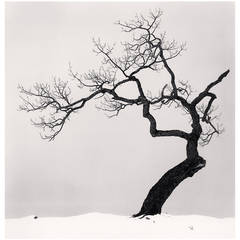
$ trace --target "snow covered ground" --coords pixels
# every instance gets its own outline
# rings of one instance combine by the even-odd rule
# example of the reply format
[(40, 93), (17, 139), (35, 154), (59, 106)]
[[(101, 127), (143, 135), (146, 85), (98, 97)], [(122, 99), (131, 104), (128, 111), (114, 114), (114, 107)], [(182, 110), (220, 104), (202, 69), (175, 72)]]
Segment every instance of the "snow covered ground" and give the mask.
[(220, 238), (234, 238), (234, 218), (223, 218), (223, 219), (197, 215), (179, 216), (173, 216), (165, 214), (158, 216), (153, 216), (141, 219), (132, 218), (125, 216), (97, 213), (90, 213), (82, 215), (70, 217), (56, 217), (40, 218), (34, 219), (34, 216), (30, 216), (16, 219), (6, 219), (5, 224), (5, 234), (6, 238), (90, 238), (153, 238)]

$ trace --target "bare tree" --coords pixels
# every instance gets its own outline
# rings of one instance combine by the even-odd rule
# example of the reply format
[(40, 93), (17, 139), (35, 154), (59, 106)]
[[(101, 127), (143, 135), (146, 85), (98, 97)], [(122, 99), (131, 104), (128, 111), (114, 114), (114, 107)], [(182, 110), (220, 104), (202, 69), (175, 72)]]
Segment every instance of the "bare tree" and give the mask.
[[(23, 103), (19, 109), (29, 112), (34, 111), (45, 111), (39, 121), (33, 121), (34, 125), (43, 129), (42, 138), (52, 140), (61, 132), (67, 120), (74, 113), (80, 111), (90, 100), (100, 99), (101, 101), (99, 108), (109, 113), (109, 117), (117, 116), (120, 112), (128, 106), (136, 105), (141, 107), (142, 116), (148, 120), (150, 126), (149, 130), (152, 137), (177, 137), (186, 140), (186, 152), (187, 158), (182, 162), (165, 173), (155, 185), (150, 190), (139, 212), (134, 217), (149, 215), (160, 214), (163, 205), (174, 189), (185, 179), (192, 176), (206, 165), (206, 161), (198, 154), (198, 144), (204, 145), (208, 144), (215, 134), (219, 134), (223, 131), (222, 127), (217, 122), (218, 116), (214, 114), (215, 107), (212, 105), (217, 96), (212, 92), (213, 88), (225, 78), (229, 74), (229, 70), (225, 71), (215, 80), (207, 85), (206, 88), (197, 95), (193, 97), (191, 86), (188, 82), (177, 82), (173, 71), (169, 64), (170, 61), (180, 55), (185, 49), (185, 44), (179, 44), (174, 40), (170, 41), (166, 39), (166, 32), (160, 32), (159, 26), (162, 13), (160, 10), (150, 12), (148, 16), (138, 15), (132, 20), (124, 22), (118, 21), (116, 24), (120, 26), (123, 31), (131, 36), (131, 40), (121, 43), (122, 53), (121, 57), (114, 57), (115, 46), (111, 46), (98, 40), (93, 40), (96, 54), (102, 56), (102, 64), (99, 70), (93, 70), (81, 75), (69, 66), (69, 73), (72, 79), (76, 81), (78, 87), (88, 91), (87, 95), (73, 101), (71, 91), (73, 87), (69, 87), (69, 82), (55, 79), (53, 85), (48, 84), (36, 83), (31, 90), (19, 86)], [(156, 120), (152, 113), (154, 107), (160, 109), (165, 106), (179, 108), (190, 117), (191, 132), (187, 132), (177, 129), (165, 130), (167, 129), (158, 129)], [(170, 82), (159, 89), (159, 95), (155, 96), (146, 93), (137, 74), (147, 70), (156, 71), (165, 70), (169, 75)], [(130, 82), (134, 83), (138, 93), (138, 97), (134, 98), (129, 98), (119, 94), (119, 88), (126, 86)]]

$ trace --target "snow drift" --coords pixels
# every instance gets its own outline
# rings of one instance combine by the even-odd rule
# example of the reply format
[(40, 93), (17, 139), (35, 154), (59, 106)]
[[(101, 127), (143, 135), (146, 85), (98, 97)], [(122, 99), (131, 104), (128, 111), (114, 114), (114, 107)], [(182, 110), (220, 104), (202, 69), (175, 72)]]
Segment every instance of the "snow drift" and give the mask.
[(6, 238), (90, 238), (170, 238), (234, 238), (234, 218), (216, 218), (196, 215), (180, 216), (173, 216), (165, 214), (146, 217), (141, 219), (115, 215), (98, 213), (90, 213), (82, 215), (70, 217), (47, 217), (49, 218), (43, 217), (34, 218), (34, 216), (30, 216), (16, 219), (6, 219), (5, 224), (5, 234)]

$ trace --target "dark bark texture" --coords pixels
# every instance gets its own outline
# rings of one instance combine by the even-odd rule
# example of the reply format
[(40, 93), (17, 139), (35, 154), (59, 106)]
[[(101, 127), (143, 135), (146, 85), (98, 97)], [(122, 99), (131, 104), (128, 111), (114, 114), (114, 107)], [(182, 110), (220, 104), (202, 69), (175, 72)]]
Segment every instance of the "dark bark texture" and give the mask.
[(143, 204), (139, 213), (132, 215), (135, 217), (150, 215), (161, 214), (162, 207), (165, 202), (174, 190), (185, 178), (191, 177), (197, 172), (205, 166), (206, 162), (202, 157), (197, 157), (194, 159), (187, 159), (182, 162), (165, 173), (160, 179), (150, 190), (146, 198), (143, 203)]

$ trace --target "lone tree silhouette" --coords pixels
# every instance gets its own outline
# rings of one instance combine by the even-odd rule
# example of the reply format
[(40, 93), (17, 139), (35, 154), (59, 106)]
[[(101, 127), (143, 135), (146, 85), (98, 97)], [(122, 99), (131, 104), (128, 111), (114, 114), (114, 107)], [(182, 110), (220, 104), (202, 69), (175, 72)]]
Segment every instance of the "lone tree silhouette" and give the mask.
[[(34, 125), (43, 129), (42, 138), (52, 140), (61, 132), (67, 120), (73, 114), (85, 107), (90, 100), (102, 99), (99, 108), (109, 113), (109, 117), (118, 116), (119, 112), (130, 106), (136, 105), (141, 107), (142, 116), (148, 120), (150, 126), (149, 130), (152, 137), (177, 137), (186, 140), (186, 159), (182, 162), (165, 173), (155, 185), (150, 190), (139, 212), (132, 216), (136, 217), (148, 215), (160, 214), (163, 205), (175, 188), (185, 179), (192, 176), (206, 165), (206, 161), (198, 154), (198, 144), (207, 145), (215, 134), (220, 134), (223, 130), (220, 125), (216, 124), (217, 116), (213, 114), (215, 109), (213, 105), (216, 96), (212, 91), (213, 87), (220, 83), (228, 75), (229, 70), (225, 71), (214, 81), (208, 84), (204, 90), (194, 96), (193, 92), (189, 83), (181, 81), (177, 82), (173, 71), (169, 64), (170, 61), (180, 55), (185, 49), (185, 44), (178, 44), (175, 40), (169, 41), (166, 38), (166, 33), (160, 32), (159, 26), (162, 13), (160, 10), (150, 12), (148, 16), (138, 15), (132, 20), (124, 22), (118, 21), (116, 24), (120, 26), (124, 32), (131, 36), (131, 40), (121, 43), (122, 53), (121, 57), (114, 57), (115, 47), (102, 42), (99, 40), (93, 40), (95, 48), (95, 52), (103, 58), (99, 71), (92, 70), (82, 75), (73, 71), (71, 66), (69, 66), (69, 74), (75, 81), (77, 89), (81, 88), (81, 93), (86, 95), (72, 101), (72, 87), (69, 87), (69, 82), (54, 79), (53, 84), (37, 83), (29, 90), (20, 85), (19, 88), (21, 93), (22, 103), (20, 109), (28, 112), (37, 111), (44, 112), (39, 121), (33, 121)], [(184, 111), (190, 118), (191, 132), (186, 132), (178, 129), (168, 130), (158, 129), (156, 119), (152, 114), (153, 108), (162, 109), (164, 106), (178, 108)], [(161, 70), (166, 71), (169, 75), (169, 83), (161, 87), (157, 96), (152, 96), (152, 94), (143, 89), (139, 73), (145, 71), (152, 71), (157, 72)], [(134, 98), (125, 97), (117, 91), (123, 86), (128, 87), (130, 82), (135, 84), (138, 93), (138, 97)]]

